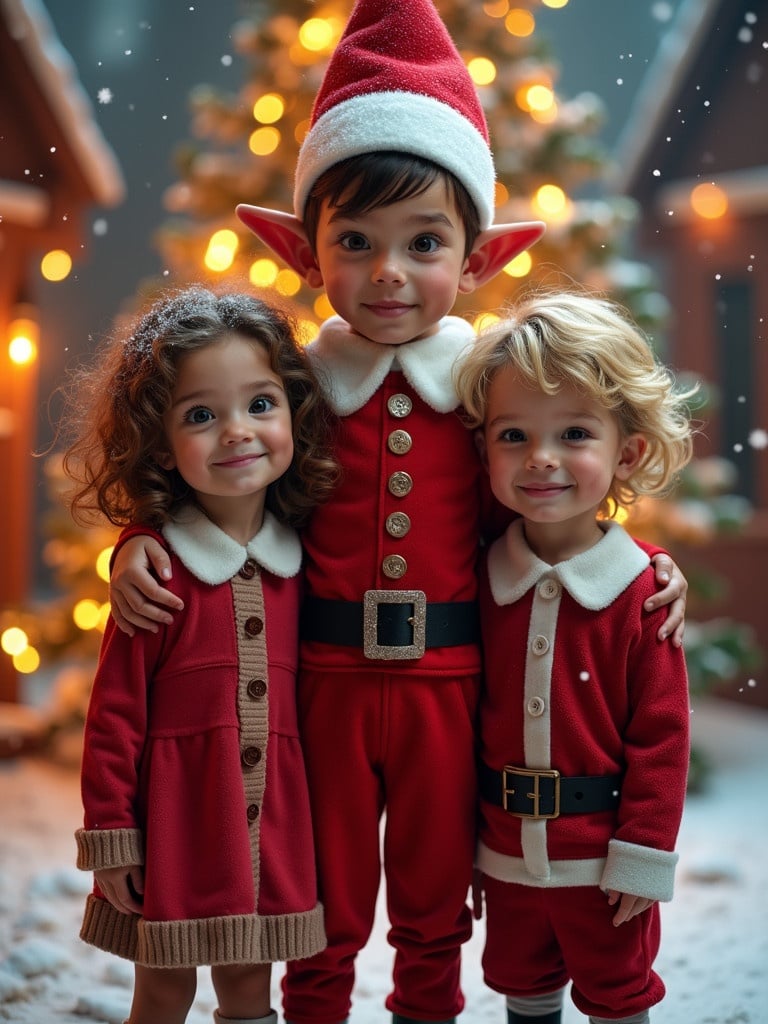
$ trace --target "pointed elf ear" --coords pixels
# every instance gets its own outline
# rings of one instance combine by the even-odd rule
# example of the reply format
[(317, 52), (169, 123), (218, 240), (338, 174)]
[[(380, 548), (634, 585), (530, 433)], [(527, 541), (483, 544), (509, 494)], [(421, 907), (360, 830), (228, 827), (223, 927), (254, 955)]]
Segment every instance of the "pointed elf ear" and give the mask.
[(466, 262), (462, 275), (459, 290), (465, 294), (473, 291), (493, 278), (509, 262), (536, 242), (544, 232), (546, 225), (542, 222), (536, 221), (493, 225), (480, 233)]
[(302, 224), (293, 214), (244, 204), (236, 206), (237, 217), (251, 230), (278, 256), (304, 279), (311, 288), (320, 288), (324, 282)]

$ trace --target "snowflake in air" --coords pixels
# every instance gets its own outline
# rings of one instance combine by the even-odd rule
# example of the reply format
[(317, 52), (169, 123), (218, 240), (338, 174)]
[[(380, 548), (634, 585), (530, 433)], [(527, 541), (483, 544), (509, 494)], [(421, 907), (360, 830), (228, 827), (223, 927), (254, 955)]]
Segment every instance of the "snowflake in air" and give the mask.
[(112, 90), (107, 87), (102, 87), (97, 94), (98, 103), (105, 105), (111, 103), (113, 96)]

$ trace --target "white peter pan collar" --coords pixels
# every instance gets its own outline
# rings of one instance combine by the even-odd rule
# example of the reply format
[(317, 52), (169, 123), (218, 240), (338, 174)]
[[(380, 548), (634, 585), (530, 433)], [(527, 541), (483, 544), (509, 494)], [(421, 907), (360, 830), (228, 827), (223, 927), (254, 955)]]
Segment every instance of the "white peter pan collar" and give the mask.
[(203, 582), (213, 585), (220, 584), (230, 579), (240, 570), (247, 558), (251, 558), (263, 568), (282, 579), (296, 576), (300, 569), (302, 552), (299, 538), (293, 529), (282, 524), (267, 509), (260, 531), (244, 546), (213, 524), (201, 510), (191, 506), (178, 517), (164, 525), (162, 531), (175, 553), (188, 570)]
[(452, 412), (459, 404), (452, 378), (453, 367), (457, 358), (475, 338), (471, 324), (461, 318), (449, 316), (441, 319), (438, 332), (425, 338), (397, 346), (373, 342), (358, 334), (340, 317), (333, 317), (324, 323), (316, 340), (309, 345), (307, 351), (319, 376), (322, 390), (333, 411), (340, 416), (347, 416), (361, 409), (374, 395), (391, 369), (401, 369), (412, 387), (430, 407), (441, 413)]
[(599, 523), (605, 534), (593, 547), (572, 558), (552, 566), (539, 559), (529, 547), (524, 536), (522, 518), (511, 523), (506, 532), (489, 549), (488, 570), (491, 593), (497, 605), (506, 605), (518, 600), (544, 576), (559, 581), (575, 601), (588, 610), (599, 610), (608, 607), (650, 563), (650, 559), (617, 522), (609, 521)]

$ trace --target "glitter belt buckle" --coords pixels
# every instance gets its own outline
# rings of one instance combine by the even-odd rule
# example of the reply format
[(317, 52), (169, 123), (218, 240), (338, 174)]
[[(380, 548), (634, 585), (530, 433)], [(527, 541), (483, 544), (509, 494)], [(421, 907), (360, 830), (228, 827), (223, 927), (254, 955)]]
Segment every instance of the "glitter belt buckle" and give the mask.
[[(422, 658), (426, 648), (426, 594), (419, 590), (369, 590), (364, 593), (363, 608), (363, 649), (365, 657), (374, 660), (392, 659), (397, 660)], [(408, 644), (387, 645), (379, 643), (379, 608), (383, 605), (413, 606), (413, 613), (405, 620), (412, 628), (412, 642)]]

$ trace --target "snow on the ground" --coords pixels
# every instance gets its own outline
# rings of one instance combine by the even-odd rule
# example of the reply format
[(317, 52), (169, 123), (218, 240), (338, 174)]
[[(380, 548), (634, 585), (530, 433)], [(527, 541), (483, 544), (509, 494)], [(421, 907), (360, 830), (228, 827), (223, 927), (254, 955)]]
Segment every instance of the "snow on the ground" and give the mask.
[[(714, 767), (706, 793), (688, 798), (679, 847), (680, 855), (675, 900), (663, 908), (663, 939), (657, 968), (667, 984), (667, 999), (651, 1012), (653, 1024), (766, 1024), (768, 1020), (768, 799), (768, 712), (715, 700), (697, 701), (693, 717), (693, 740), (710, 756)], [(133, 966), (85, 945), (77, 938), (83, 901), (90, 888), (90, 875), (75, 870), (73, 833), (81, 818), (77, 771), (37, 757), (0, 762), (0, 1020), (29, 1024), (57, 1021), (63, 1024), (121, 1024), (129, 1009)], [(360, 957), (351, 1024), (372, 1024), (389, 1020), (382, 1003), (388, 990), (391, 954), (386, 942), (387, 922), (381, 909), (371, 941)], [(465, 948), (463, 977), (468, 1002), (461, 1024), (504, 1024), (503, 998), (483, 986), (479, 965), (483, 936), (481, 924)], [(215, 1002), (207, 969), (201, 968), (197, 1000), (188, 1024), (210, 1023)], [(585, 1020), (569, 1002), (563, 1024)], [(274, 1006), (280, 1006), (278, 984), (282, 969), (276, 967)]]

